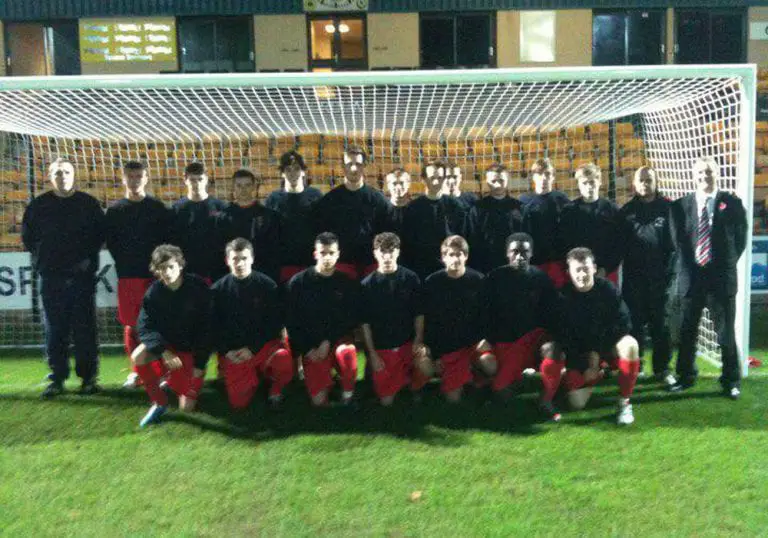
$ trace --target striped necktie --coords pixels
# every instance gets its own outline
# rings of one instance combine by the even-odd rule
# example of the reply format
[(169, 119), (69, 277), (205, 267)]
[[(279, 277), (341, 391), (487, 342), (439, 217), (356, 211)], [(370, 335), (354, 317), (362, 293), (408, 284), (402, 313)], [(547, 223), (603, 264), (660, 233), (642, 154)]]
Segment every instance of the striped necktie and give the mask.
[(710, 262), (712, 257), (711, 248), (711, 228), (707, 206), (707, 202), (705, 199), (702, 209), (697, 231), (697, 239), (695, 255), (696, 263), (700, 266), (705, 266)]

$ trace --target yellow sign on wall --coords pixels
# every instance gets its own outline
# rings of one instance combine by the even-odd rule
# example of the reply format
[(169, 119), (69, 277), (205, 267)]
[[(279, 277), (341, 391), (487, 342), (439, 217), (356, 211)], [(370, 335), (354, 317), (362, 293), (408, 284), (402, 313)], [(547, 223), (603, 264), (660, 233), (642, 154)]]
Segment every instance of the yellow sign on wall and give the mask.
[(175, 62), (177, 58), (176, 22), (174, 17), (79, 19), (81, 63), (160, 62)]

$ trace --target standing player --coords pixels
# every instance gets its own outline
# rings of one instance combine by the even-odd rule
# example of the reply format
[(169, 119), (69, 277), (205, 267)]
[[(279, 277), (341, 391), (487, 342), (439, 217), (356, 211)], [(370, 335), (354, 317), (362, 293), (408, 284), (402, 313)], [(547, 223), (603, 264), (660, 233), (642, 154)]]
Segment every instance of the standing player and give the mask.
[(381, 192), (373, 189), (365, 184), (364, 168), (366, 160), (366, 153), (359, 147), (349, 146), (344, 153), (344, 183), (333, 189), (315, 204), (315, 228), (317, 232), (329, 231), (339, 238), (340, 258), (337, 269), (357, 280), (375, 270), (371, 247), (373, 238), (378, 233), (391, 227), (388, 202)]
[(266, 275), (253, 270), (254, 260), (252, 243), (243, 238), (238, 238), (229, 242), (226, 247), (226, 261), (231, 273), (223, 277), (212, 286), (211, 337), (213, 346), (219, 354), (219, 367), (223, 370), (225, 384), (230, 404), (235, 409), (243, 409), (248, 406), (256, 391), (261, 377), (271, 378), (269, 405), (275, 409), (282, 404), (282, 389), (292, 380), (293, 368), (290, 354), (282, 344), (283, 315), (279, 304), (277, 284)]
[[(148, 179), (147, 167), (144, 163), (137, 161), (129, 161), (124, 164), (122, 180), (126, 190), (125, 197), (110, 207), (106, 213), (106, 245), (113, 258), (118, 276), (117, 291), (118, 318), (123, 327), (123, 342), (126, 353), (129, 358), (139, 343), (135, 328), (143, 297), (152, 282), (152, 277), (149, 268), (152, 251), (159, 245), (167, 242), (171, 223), (171, 213), (162, 202), (146, 194)], [(133, 371), (122, 386), (126, 388), (135, 388), (140, 380), (137, 373)]]
[(539, 407), (547, 417), (554, 421), (560, 421), (560, 414), (553, 405), (553, 399), (560, 385), (561, 372), (565, 364), (561, 351), (548, 334), (553, 334), (558, 318), (559, 297), (553, 283), (543, 271), (529, 264), (533, 254), (533, 239), (527, 233), (513, 233), (507, 240), (508, 265), (494, 269), (486, 278), (487, 334), (498, 363), (498, 370), (492, 382), (492, 389), (498, 393), (509, 390), (522, 380), (524, 369), (540, 367), (543, 386)]
[(209, 284), (224, 273), (223, 243), (217, 225), (217, 218), (228, 204), (210, 196), (207, 191), (208, 183), (208, 176), (202, 163), (194, 162), (185, 166), (184, 179), (187, 189), (187, 196), (173, 204), (174, 219), (171, 240), (182, 249), (187, 264), (186, 271), (199, 275)]
[(265, 203), (266, 207), (275, 211), (281, 215), (280, 249), (278, 256), (281, 266), (278, 280), (280, 284), (287, 283), (290, 278), (313, 264), (312, 254), (315, 235), (312, 214), (313, 205), (323, 196), (318, 189), (306, 185), (306, 172), (307, 168), (301, 155), (292, 150), (285, 153), (280, 157), (279, 168), (284, 184), (284, 189), (270, 194)]
[(536, 246), (532, 263), (547, 273), (558, 288), (562, 287), (568, 280), (564, 264), (556, 243), (557, 229), (563, 209), (570, 201), (566, 194), (554, 189), (554, 168), (549, 159), (536, 159), (531, 168), (531, 173), (534, 186), (534, 193), (523, 195), (520, 200), (524, 204), (523, 213), (523, 230), (531, 236)]
[(401, 168), (395, 168), (386, 175), (386, 185), (391, 206), (392, 229), (398, 234), (402, 234), (403, 224), (404, 211), (411, 199), (410, 193), (411, 177), (405, 169)]
[(460, 402), (464, 385), (472, 380), (472, 367), (476, 365), (488, 378), (496, 373), (496, 361), (490, 344), (483, 338), (485, 313), (484, 279), (481, 273), (466, 267), (470, 246), (462, 236), (452, 235), (444, 240), (441, 247), (442, 258), (445, 268), (429, 276), (424, 285), (425, 340), (427, 352), (436, 362), (435, 368), (441, 375), (441, 391), (449, 402)]
[(693, 175), (697, 185), (696, 191), (675, 201), (672, 206), (670, 227), (677, 252), (676, 263), (676, 293), (682, 302), (682, 318), (677, 366), (678, 383), (671, 388), (675, 393), (694, 386), (698, 373), (695, 363), (696, 344), (700, 319), (704, 306), (709, 303), (722, 356), (722, 370), (720, 381), (724, 395), (734, 400), (740, 398), (740, 380), (741, 374), (735, 332), (736, 295), (738, 288), (737, 262), (745, 250), (747, 235), (747, 218), (745, 209), (740, 199), (734, 195), (718, 189), (720, 166), (713, 157), (701, 157), (693, 164)]
[(387, 407), (392, 404), (397, 393), (410, 382), (412, 392), (420, 390), (431, 376), (431, 365), (426, 356), (424, 345), (424, 317), (421, 311), (421, 282), (413, 271), (398, 265), (400, 250), (400, 240), (396, 234), (385, 232), (374, 237), (374, 255), (378, 265), (377, 270), (363, 280), (360, 305), (361, 319), (367, 358), (371, 365), (374, 389), (382, 404)]
[(74, 340), (75, 371), (82, 381), (80, 393), (87, 395), (97, 392), (98, 361), (95, 301), (96, 273), (99, 267), (99, 252), (104, 239), (104, 214), (98, 201), (90, 195), (76, 190), (74, 165), (69, 161), (60, 157), (52, 163), (49, 170), (49, 178), (53, 188), (31, 201), (24, 213), (22, 224), (22, 242), (30, 254), (35, 273), (40, 276), (40, 290), (44, 316), (45, 348), (50, 374), (50, 383), (42, 393), (42, 398), (52, 398), (63, 393), (63, 386), (70, 373), (69, 358), (70, 337)]
[(588, 248), (580, 247), (572, 249), (566, 256), (570, 281), (562, 290), (563, 296), (560, 319), (557, 325), (558, 339), (566, 354), (566, 373), (564, 381), (571, 407), (575, 409), (582, 409), (590, 398), (594, 385), (602, 378), (601, 361), (609, 362), (614, 369), (618, 369), (618, 382), (620, 389), (617, 419), (618, 425), (629, 425), (635, 421), (630, 400), (640, 368), (638, 343), (630, 334), (632, 328), (629, 311), (614, 285), (605, 278), (596, 277), (597, 267), (592, 253)]
[(426, 194), (411, 201), (404, 210), (402, 231), (403, 253), (403, 261), (405, 266), (414, 271), (422, 279), (443, 268), (440, 261), (442, 241), (448, 236), (462, 232), (465, 213), (463, 206), (455, 199), (445, 194), (446, 166), (444, 161), (434, 160), (422, 169), (422, 178), (426, 186)]
[(253, 246), (252, 253), (254, 260), (254, 268), (275, 280), (279, 278), (280, 265), (279, 258), (281, 231), (281, 215), (273, 210), (265, 207), (256, 200), (257, 180), (255, 175), (250, 170), (240, 169), (235, 172), (232, 179), (233, 189), (232, 203), (225, 207), (218, 216), (218, 223), (222, 240), (227, 243), (237, 238), (247, 238)]
[(315, 406), (327, 406), (329, 389), (333, 386), (332, 369), (338, 371), (342, 389), (342, 404), (349, 405), (353, 401), (357, 372), (357, 352), (351, 335), (357, 324), (357, 304), (359, 292), (359, 283), (337, 269), (336, 265), (340, 256), (339, 239), (329, 231), (318, 235), (315, 241), (314, 255), (316, 262), (314, 266), (294, 276), (288, 284), (287, 327), (293, 352), (302, 358), (306, 387)]
[(210, 291), (207, 284), (199, 276), (185, 273), (185, 261), (181, 248), (166, 244), (156, 247), (152, 254), (150, 268), (157, 279), (150, 287), (143, 299), (137, 325), (140, 342), (132, 356), (136, 369), (153, 404), (140, 423), (141, 428), (156, 422), (167, 412), (168, 400), (164, 391), (160, 388), (157, 367), (151, 363), (158, 362), (167, 375), (168, 386), (179, 396), (179, 407), (185, 411), (193, 411), (202, 385), (209, 353)]
[(522, 204), (508, 194), (509, 173), (505, 167), (499, 164), (494, 164), (485, 171), (485, 179), (489, 189), (489, 194), (478, 201), (470, 211), (467, 218), (466, 230), (472, 254), (470, 261), (472, 267), (484, 273), (488, 273), (493, 269), (506, 263), (506, 241), (511, 234), (521, 231), (522, 225)]
[(445, 180), (444, 193), (460, 202), (465, 211), (469, 211), (478, 200), (478, 196), (474, 193), (461, 191), (462, 173), (461, 168), (452, 161), (448, 160), (445, 164)]
[(670, 373), (671, 350), (670, 331), (666, 314), (669, 284), (671, 279), (673, 252), (669, 224), (669, 213), (671, 202), (657, 193), (655, 169), (645, 166), (637, 170), (634, 177), (635, 196), (622, 207), (621, 216), (627, 227), (626, 252), (623, 268), (622, 294), (631, 313), (633, 330), (632, 335), (641, 347), (639, 353), (642, 358), (646, 334), (648, 324), (653, 345), (653, 371), (657, 379), (669, 387), (675, 383), (675, 378)]
[(618, 269), (623, 258), (625, 234), (618, 206), (613, 202), (598, 195), (601, 184), (601, 169), (593, 163), (578, 167), (575, 174), (581, 196), (566, 205), (563, 209), (558, 228), (557, 237), (563, 259), (571, 249), (578, 247), (588, 247), (593, 253), (598, 269), (598, 276), (603, 276), (615, 284), (618, 284)]

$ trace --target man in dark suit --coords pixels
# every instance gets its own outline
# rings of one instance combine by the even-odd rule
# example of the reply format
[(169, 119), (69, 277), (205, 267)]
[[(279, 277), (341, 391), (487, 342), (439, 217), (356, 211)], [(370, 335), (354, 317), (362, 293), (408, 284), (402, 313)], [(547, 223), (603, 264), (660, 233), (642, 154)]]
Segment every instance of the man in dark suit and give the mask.
[(724, 395), (737, 400), (740, 395), (740, 368), (735, 333), (735, 322), (737, 283), (737, 262), (746, 247), (747, 227), (746, 211), (740, 199), (732, 194), (718, 189), (717, 181), (720, 176), (720, 166), (713, 157), (699, 157), (693, 165), (693, 176), (697, 186), (697, 191), (675, 201), (671, 207), (670, 222), (673, 243), (677, 250), (676, 267), (676, 292), (680, 298), (682, 317), (677, 368), (678, 381), (669, 389), (675, 393), (694, 386), (698, 372), (695, 363), (696, 343), (700, 318), (704, 307), (709, 305), (714, 321), (723, 364), (720, 380)]

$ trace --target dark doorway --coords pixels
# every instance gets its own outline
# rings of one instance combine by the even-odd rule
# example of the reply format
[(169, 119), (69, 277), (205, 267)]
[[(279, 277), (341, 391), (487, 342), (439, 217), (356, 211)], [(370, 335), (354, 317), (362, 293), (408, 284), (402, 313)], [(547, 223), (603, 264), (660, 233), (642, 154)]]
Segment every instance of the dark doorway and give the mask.
[(178, 21), (181, 56), (180, 66), (181, 72), (193, 73), (218, 72), (251, 72), (255, 70), (253, 38), (253, 17), (180, 17)]
[(656, 65), (665, 63), (665, 26), (666, 16), (664, 10), (595, 10), (593, 16), (593, 65)]
[(676, 11), (676, 31), (675, 62), (679, 64), (718, 63), (737, 63), (744, 62), (746, 58), (746, 10), (737, 8), (726, 10), (684, 10)]
[(495, 41), (495, 13), (422, 13), (420, 19), (420, 65), (424, 68), (463, 68), (492, 67), (496, 66)]

